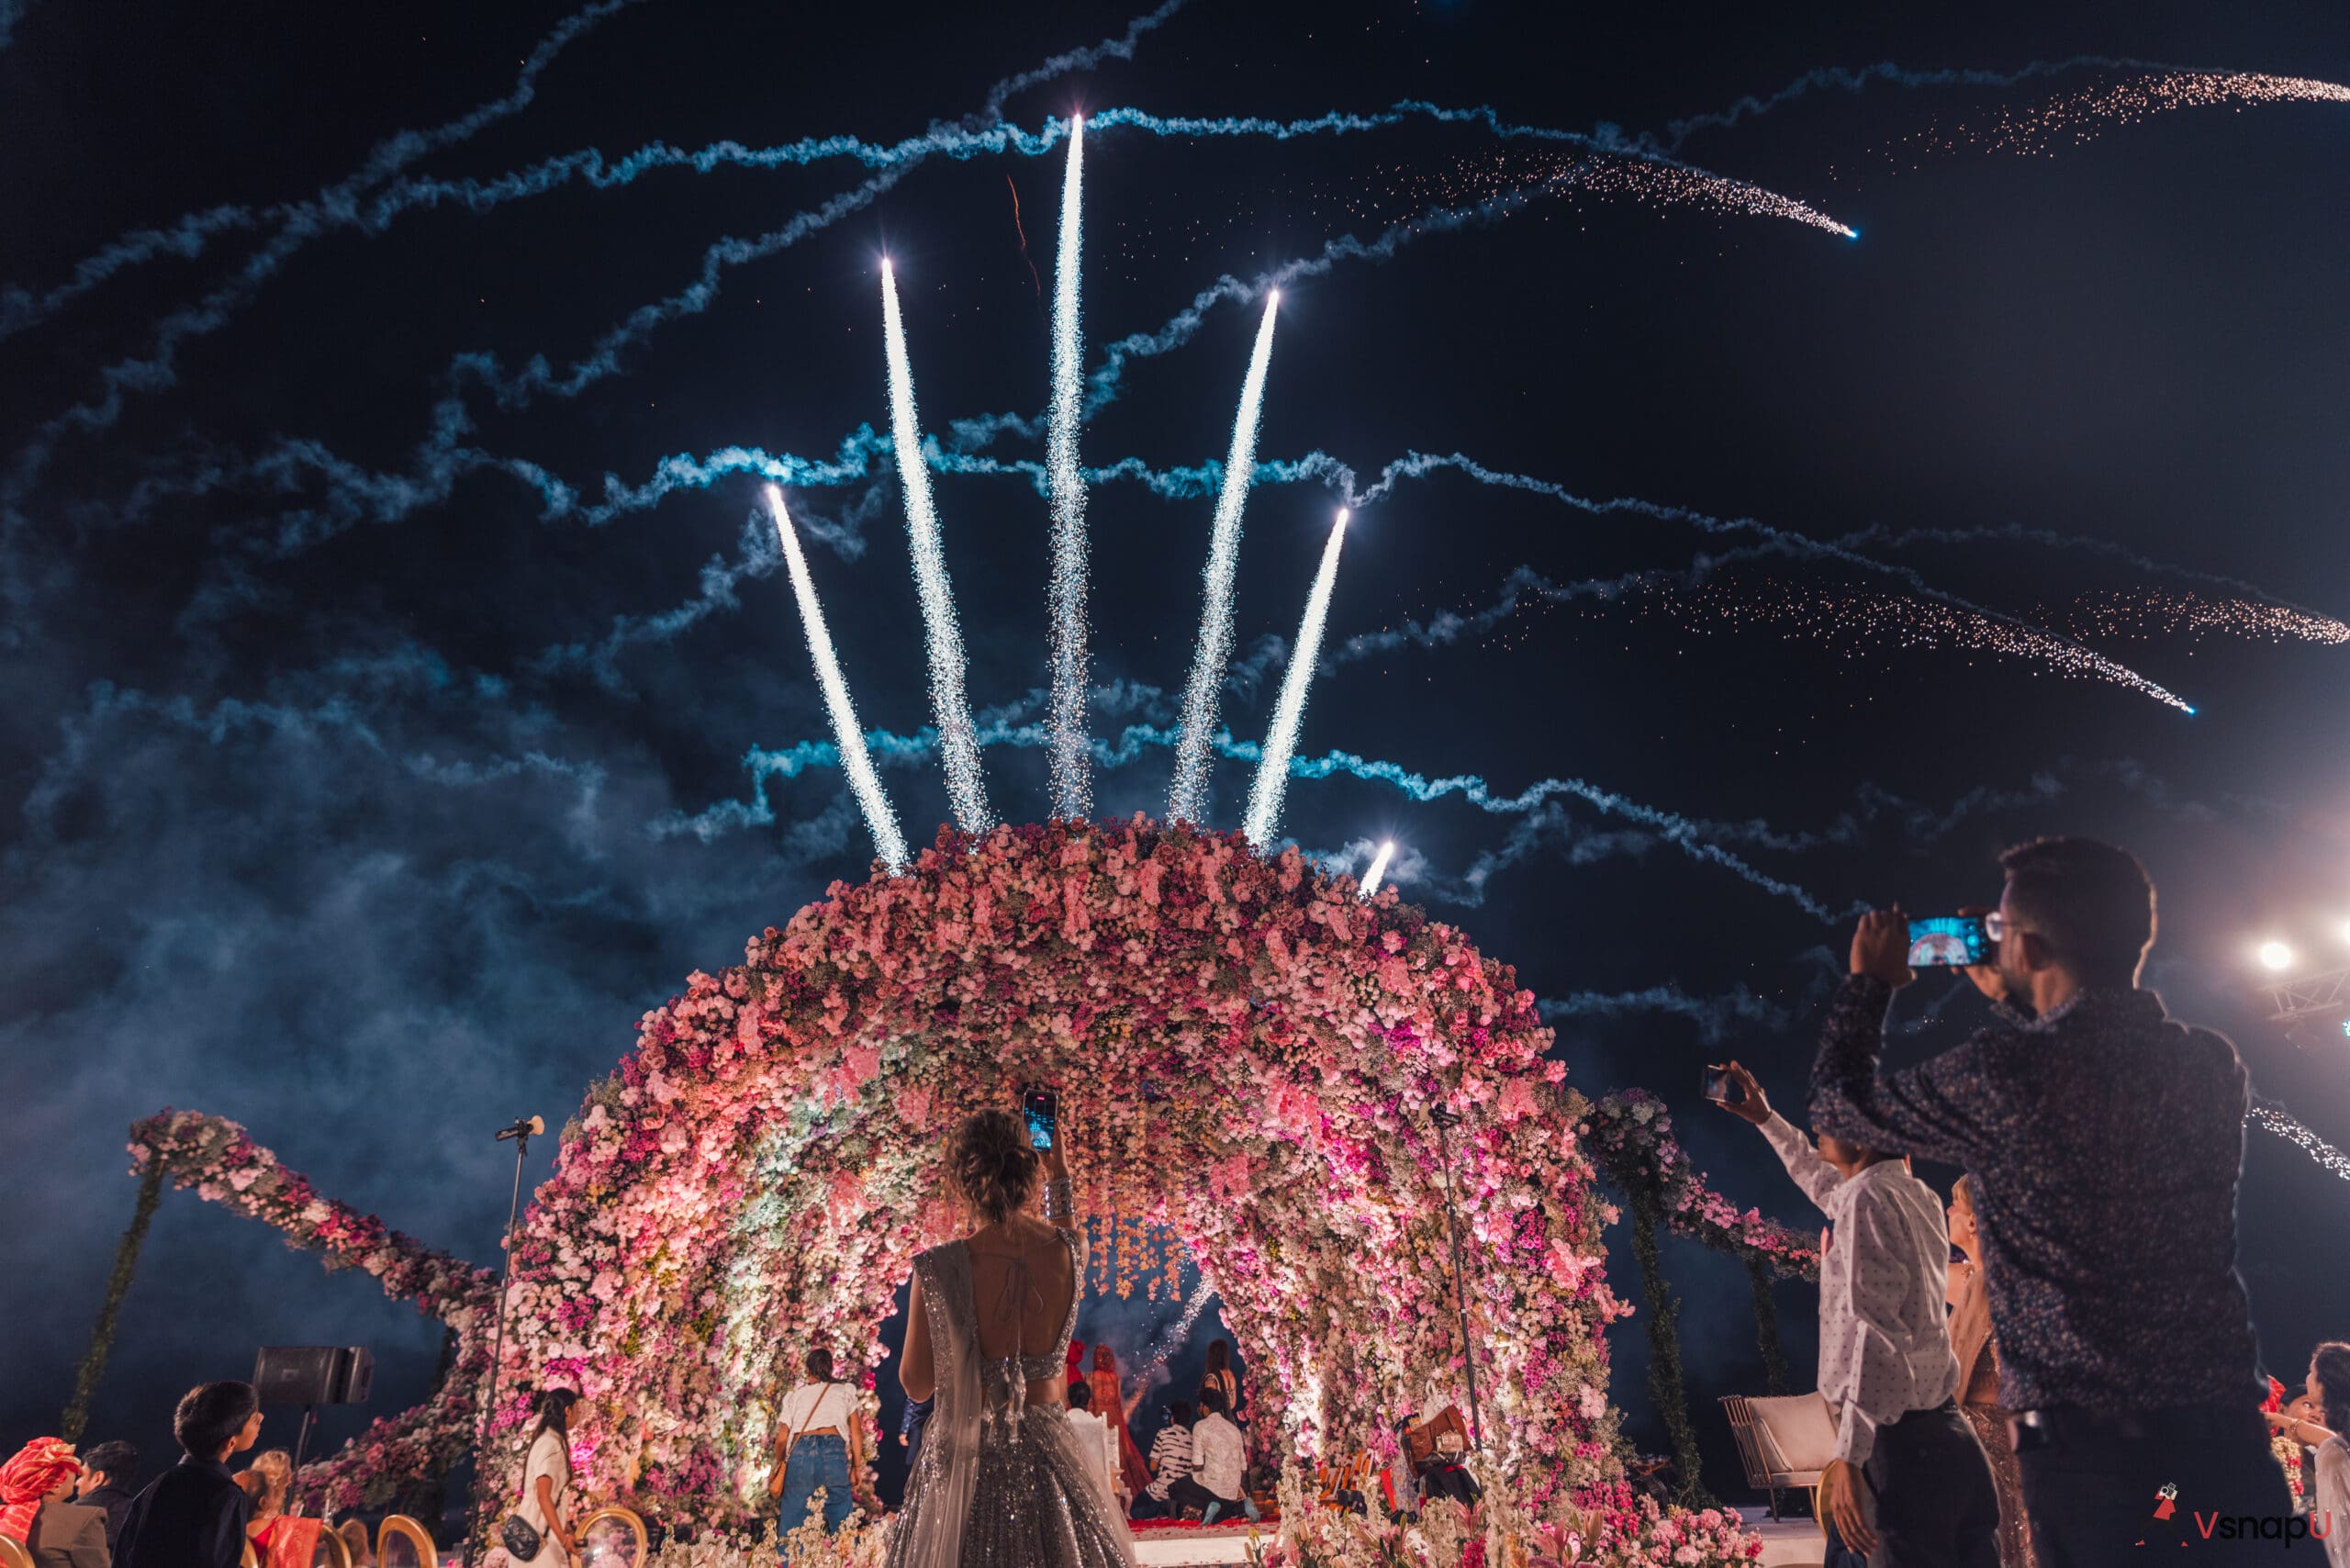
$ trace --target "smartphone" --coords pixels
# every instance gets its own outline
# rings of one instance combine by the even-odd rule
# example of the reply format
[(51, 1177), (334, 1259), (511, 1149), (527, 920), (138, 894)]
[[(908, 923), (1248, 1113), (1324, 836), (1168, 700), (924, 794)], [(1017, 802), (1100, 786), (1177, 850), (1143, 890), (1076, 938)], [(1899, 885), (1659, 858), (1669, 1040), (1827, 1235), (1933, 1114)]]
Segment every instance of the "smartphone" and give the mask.
[(1058, 1117), (1058, 1094), (1050, 1089), (1032, 1087), (1023, 1091), (1023, 1112), (1033, 1148), (1040, 1151), (1051, 1148), (1054, 1144)]
[(1705, 1099), (1726, 1103), (1730, 1098), (1731, 1080), (1728, 1070), (1708, 1066), (1702, 1070), (1702, 1094)]
[(1909, 947), (1907, 961), (1912, 968), (1984, 965), (1997, 962), (1997, 954), (1979, 916), (1943, 916), (1910, 920), (1908, 924)]

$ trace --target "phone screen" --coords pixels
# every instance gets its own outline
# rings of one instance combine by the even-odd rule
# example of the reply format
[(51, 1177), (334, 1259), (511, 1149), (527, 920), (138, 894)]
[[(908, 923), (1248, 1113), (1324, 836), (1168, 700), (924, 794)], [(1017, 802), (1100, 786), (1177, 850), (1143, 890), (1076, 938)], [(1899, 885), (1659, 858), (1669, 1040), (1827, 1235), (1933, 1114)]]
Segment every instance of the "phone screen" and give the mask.
[(1023, 1091), (1023, 1111), (1032, 1147), (1040, 1151), (1053, 1148), (1058, 1116), (1058, 1094), (1048, 1089), (1034, 1088)]
[(1730, 1097), (1730, 1078), (1727, 1070), (1707, 1067), (1702, 1070), (1702, 1096), (1708, 1100), (1727, 1103)]
[(1980, 917), (1972, 916), (1946, 916), (1909, 920), (1908, 962), (1912, 968), (1980, 965), (1996, 962), (1996, 955)]

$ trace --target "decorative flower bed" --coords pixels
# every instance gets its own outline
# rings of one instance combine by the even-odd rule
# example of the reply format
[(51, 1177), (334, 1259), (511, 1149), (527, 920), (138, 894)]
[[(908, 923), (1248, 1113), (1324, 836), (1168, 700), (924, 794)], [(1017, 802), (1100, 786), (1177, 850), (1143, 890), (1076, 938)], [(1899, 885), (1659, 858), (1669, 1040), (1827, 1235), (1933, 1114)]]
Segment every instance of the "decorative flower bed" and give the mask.
[(1818, 1249), (1812, 1239), (1762, 1215), (1751, 1206), (1742, 1212), (1709, 1186), (1673, 1137), (1670, 1114), (1662, 1100), (1646, 1090), (1635, 1088), (1606, 1095), (1592, 1107), (1582, 1126), (1591, 1156), (1607, 1176), (1628, 1191), (1651, 1193), (1668, 1228), (1715, 1249), (1767, 1263), (1777, 1274), (1818, 1280)]

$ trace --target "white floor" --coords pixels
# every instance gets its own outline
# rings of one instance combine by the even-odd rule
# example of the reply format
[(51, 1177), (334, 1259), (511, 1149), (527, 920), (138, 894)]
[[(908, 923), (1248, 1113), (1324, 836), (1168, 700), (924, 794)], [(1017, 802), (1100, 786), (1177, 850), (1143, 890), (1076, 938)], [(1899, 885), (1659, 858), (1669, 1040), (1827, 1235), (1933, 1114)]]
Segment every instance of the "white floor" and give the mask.
[[(1245, 1562), (1249, 1531), (1246, 1524), (1207, 1531), (1140, 1531), (1136, 1536), (1136, 1561), (1145, 1568), (1193, 1568)], [(1758, 1562), (1766, 1568), (1816, 1568), (1823, 1562), (1822, 1538), (1815, 1520), (1797, 1518), (1773, 1523), (1764, 1508), (1741, 1509), (1747, 1524), (1762, 1537), (1763, 1551)]]

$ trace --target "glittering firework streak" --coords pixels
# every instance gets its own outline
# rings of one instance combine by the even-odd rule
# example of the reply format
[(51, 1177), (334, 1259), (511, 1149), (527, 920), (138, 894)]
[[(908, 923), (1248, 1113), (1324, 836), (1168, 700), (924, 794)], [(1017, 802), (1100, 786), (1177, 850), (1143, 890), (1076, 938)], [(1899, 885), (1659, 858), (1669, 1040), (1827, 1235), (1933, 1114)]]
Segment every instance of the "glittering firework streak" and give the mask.
[(1169, 809), (1169, 819), (1197, 823), (1205, 821), (1211, 740), (1232, 642), (1232, 597), (1244, 504), (1255, 470), (1256, 440), (1280, 294), (1270, 290), (1245, 379), (1213, 524), (1204, 579), (1203, 609), (1193, 665), (1184, 697)]
[(908, 854), (892, 809), (874, 770), (805, 560), (778, 486), (767, 485), (764, 494), (776, 525), (801, 616), (805, 635), (834, 732), (842, 765), (864, 813), (879, 857), (892, 876), (903, 871)]
[(925, 625), (933, 709), (938, 727), (942, 765), (957, 824), (965, 834), (980, 834), (994, 823), (986, 798), (976, 734), (967, 700), (965, 656), (919, 427), (910, 361), (891, 264), (885, 257), (882, 269), (886, 344), (894, 444), (911, 544), (911, 557)]
[(1270, 842), (1279, 818), (1307, 692), (1316, 661), (1349, 511), (1341, 508), (1326, 543), (1278, 700), (1272, 726), (1255, 776), (1244, 829), (1250, 843), (1262, 850)]
[(1048, 771), (1054, 817), (1083, 819), (1091, 811), (1091, 758), (1087, 730), (1088, 668), (1086, 494), (1078, 459), (1077, 436), (1081, 412), (1080, 236), (1082, 120), (1071, 116), (1058, 252), (1050, 368), (1051, 388), (1047, 437), (1047, 476), (1051, 518), (1052, 562), (1048, 595), (1051, 664)]

